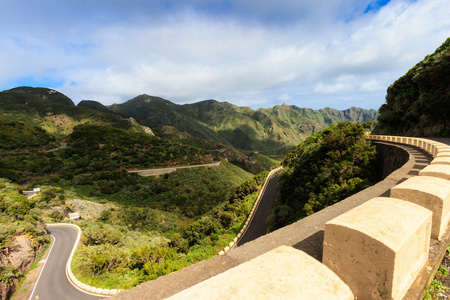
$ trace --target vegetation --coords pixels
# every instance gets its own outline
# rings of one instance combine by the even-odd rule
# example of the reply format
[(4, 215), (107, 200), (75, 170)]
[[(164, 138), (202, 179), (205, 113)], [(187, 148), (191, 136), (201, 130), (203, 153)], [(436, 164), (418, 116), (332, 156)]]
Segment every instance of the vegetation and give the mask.
[(131, 116), (145, 125), (157, 130), (164, 126), (172, 126), (180, 132), (187, 132), (191, 135), (200, 138), (217, 142), (226, 146), (248, 151), (256, 151), (266, 154), (285, 154), (306, 137), (337, 122), (342, 121), (362, 122), (375, 120), (378, 113), (374, 110), (366, 110), (358, 108), (352, 108), (342, 111), (328, 108), (316, 111), (285, 105), (278, 105), (272, 108), (253, 110), (248, 107), (238, 107), (228, 103), (211, 100), (202, 101), (194, 104), (178, 105), (161, 98), (145, 95), (141, 95), (122, 104), (115, 104), (109, 107), (112, 111)]
[(285, 169), (281, 176), (278, 188), (278, 199), (267, 221), (268, 227), (272, 230), (282, 227), (331, 205), (373, 184), (375, 180), (376, 168), (376, 150), (364, 137), (365, 129), (371, 127), (370, 123), (359, 124), (345, 123), (338, 123), (308, 138), (304, 142), (300, 143), (296, 149), (289, 153), (283, 162)]
[[(107, 108), (94, 101), (83, 101), (78, 107), (66, 96), (50, 89), (21, 87), (0, 93), (0, 178), (0, 222), (0, 250), (8, 249), (18, 235), (27, 234), (31, 243), (41, 249), (48, 240), (43, 223), (52, 222), (66, 222), (69, 212), (80, 210), (83, 219), (76, 222), (83, 230), (82, 245), (76, 253), (73, 266), (75, 274), (85, 283), (104, 288), (128, 288), (215, 255), (233, 240), (241, 229), (255, 201), (269, 169), (280, 160), (280, 154), (269, 157), (262, 153), (279, 152), (284, 153), (293, 146), (283, 139), (297, 140), (308, 133), (305, 129), (300, 135), (294, 132), (306, 124), (313, 130), (342, 118), (371, 119), (374, 113), (356, 109), (342, 112), (326, 109), (320, 113), (282, 105), (271, 110), (255, 111), (211, 100), (189, 105), (176, 105), (163, 99), (144, 95), (123, 104)], [(171, 173), (153, 177), (142, 177), (129, 170), (208, 163), (220, 159), (220, 167), (181, 169)], [(10, 181), (26, 184), (28, 188), (39, 187), (42, 191), (29, 200), (20, 194), (21, 189)], [(21, 272), (2, 264), (1, 282), (21, 276)], [(128, 115), (148, 125), (158, 124), (154, 135)], [(309, 121), (300, 115), (306, 112), (315, 116)]]
[(11, 264), (7, 257), (9, 253), (14, 251), (13, 249), (16, 244), (16, 236), (25, 236), (31, 247), (30, 258), (37, 258), (50, 240), (46, 234), (44, 221), (36, 202), (21, 195), (21, 188), (13, 184), (8, 180), (0, 178), (0, 282), (8, 284), (19, 281), (27, 270), (22, 267), (17, 267)]
[[(103, 212), (96, 222), (83, 222), (79, 223), (83, 230), (83, 245), (77, 253), (73, 267), (77, 277), (85, 283), (106, 288), (130, 288), (142, 282), (153, 279), (204, 259), (214, 256), (222, 249), (235, 237), (242, 227), (256, 199), (256, 194), (259, 190), (267, 174), (267, 171), (246, 181), (240, 185), (224, 200), (205, 213), (189, 218), (180, 213), (181, 209), (175, 206), (174, 212), (169, 212), (147, 207), (140, 207), (133, 205), (124, 205), (120, 209), (108, 210), (108, 214)], [(196, 201), (195, 197), (191, 200)]]
[(15, 122), (10, 122), (0, 121), (0, 151), (24, 150), (28, 151), (33, 148), (38, 149), (49, 149), (58, 147), (55, 138), (44, 130), (38, 127), (27, 126), (23, 124)]
[(424, 300), (439, 299), (448, 299), (450, 288), (444, 285), (444, 282), (448, 283), (448, 277), (450, 273), (448, 269), (450, 260), (450, 244), (447, 248), (440, 266), (435, 275), (432, 281), (425, 289), (423, 297)]
[[(199, 164), (212, 161), (212, 157), (204, 150), (189, 146), (174, 144), (166, 140), (142, 133), (101, 125), (77, 125), (68, 139), (68, 146), (58, 151), (41, 151), (3, 152), (0, 164), (0, 177), (7, 178), (16, 182), (24, 182), (36, 177), (52, 174), (58, 174), (63, 177), (71, 177), (75, 175), (84, 173), (111, 170), (137, 168), (150, 168), (177, 165)], [(33, 139), (29, 139), (23, 134), (22, 140), (25, 146), (32, 147), (35, 143)], [(22, 125), (23, 131), (29, 131), (34, 130)], [(12, 147), (8, 142), (4, 147)], [(41, 134), (46, 137), (45, 133)]]
[(431, 137), (436, 136), (449, 137), (450, 135), (450, 37), (432, 54), (427, 56), (388, 88), (386, 98), (386, 103), (380, 107), (379, 125), (375, 128), (374, 133), (379, 134), (384, 134), (414, 136), (424, 136)]

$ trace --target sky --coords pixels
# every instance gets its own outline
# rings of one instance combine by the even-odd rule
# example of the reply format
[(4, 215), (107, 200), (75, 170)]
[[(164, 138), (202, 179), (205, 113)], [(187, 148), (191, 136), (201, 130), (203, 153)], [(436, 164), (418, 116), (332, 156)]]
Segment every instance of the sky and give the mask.
[(124, 102), (141, 94), (158, 96), (179, 104), (191, 103), (209, 99), (228, 102), (240, 106), (249, 106), (254, 109), (284, 104), (317, 109), (327, 107), (346, 109), (353, 106), (376, 110), (384, 103), (387, 87), (427, 55), (434, 52), (450, 35), (450, 4), (448, 0), (165, 0), (0, 0), (0, 91), (19, 86), (49, 87), (65, 94), (77, 103), (83, 100), (95, 100), (107, 105)]

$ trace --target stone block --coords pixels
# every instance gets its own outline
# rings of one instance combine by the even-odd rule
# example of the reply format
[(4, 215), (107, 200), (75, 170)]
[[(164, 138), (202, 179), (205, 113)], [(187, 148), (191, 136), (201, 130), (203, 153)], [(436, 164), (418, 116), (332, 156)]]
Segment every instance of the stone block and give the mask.
[(442, 151), (439, 151), (436, 155), (435, 157), (437, 158), (440, 157), (450, 157), (450, 150), (446, 150)]
[(439, 164), (450, 165), (450, 157), (446, 157), (440, 156), (442, 157), (437, 157), (432, 160), (430, 164), (432, 165), (437, 164)]
[(450, 180), (450, 166), (441, 164), (434, 164), (426, 167), (420, 171), (419, 172), (419, 176), (427, 176), (436, 177), (448, 180)]
[(351, 289), (358, 299), (401, 299), (405, 294), (427, 261), (431, 227), (432, 215), (431, 211), (418, 205), (405, 201), (392, 198), (379, 197), (370, 200), (326, 223), (323, 254), (323, 263), (338, 275)]
[(305, 300), (328, 299), (344, 299), (353, 300), (354, 296), (349, 288), (339, 277), (318, 261), (301, 251), (287, 246), (281, 246), (264, 254), (213, 277), (168, 298), (173, 300), (178, 299), (203, 299), (207, 300), (216, 299), (301, 299)]
[(110, 295), (115, 295), (119, 293), (119, 290), (117, 289), (111, 289), (110, 291), (109, 289)]
[(415, 176), (417, 177), (412, 177), (401, 183), (391, 189), (391, 197), (400, 199), (414, 203), (433, 211), (432, 222), (431, 236), (439, 240), (441, 239), (443, 234), (446, 232), (447, 226), (450, 220), (450, 181), (440, 178), (425, 176)]

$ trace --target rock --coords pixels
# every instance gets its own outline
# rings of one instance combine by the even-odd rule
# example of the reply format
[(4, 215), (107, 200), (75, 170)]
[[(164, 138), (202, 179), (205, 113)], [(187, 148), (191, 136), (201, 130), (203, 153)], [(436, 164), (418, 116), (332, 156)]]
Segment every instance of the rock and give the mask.
[(110, 209), (110, 206), (105, 204), (101, 204), (93, 202), (82, 200), (76, 199), (74, 200), (70, 200), (66, 201), (66, 206), (71, 210), (74, 212), (79, 212), (81, 218), (85, 220), (95, 220), (99, 218), (102, 211), (106, 209)]

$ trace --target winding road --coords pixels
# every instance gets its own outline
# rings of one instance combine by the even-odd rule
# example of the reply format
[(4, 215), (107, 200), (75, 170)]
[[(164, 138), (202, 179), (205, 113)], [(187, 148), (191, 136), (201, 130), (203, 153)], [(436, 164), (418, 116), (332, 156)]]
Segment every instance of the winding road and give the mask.
[(276, 191), (280, 174), (279, 172), (269, 180), (263, 194), (254, 216), (249, 225), (247, 229), (237, 243), (236, 246), (237, 247), (260, 237), (267, 233), (267, 228), (265, 222), (270, 212), (271, 205), (276, 201), (277, 192)]
[(77, 240), (77, 231), (73, 228), (65, 226), (49, 226), (48, 230), (54, 239), (49, 254), (29, 300), (72, 300), (87, 300), (102, 299), (106, 296), (99, 296), (84, 292), (77, 288), (70, 282), (66, 273), (66, 266), (68, 260)]

